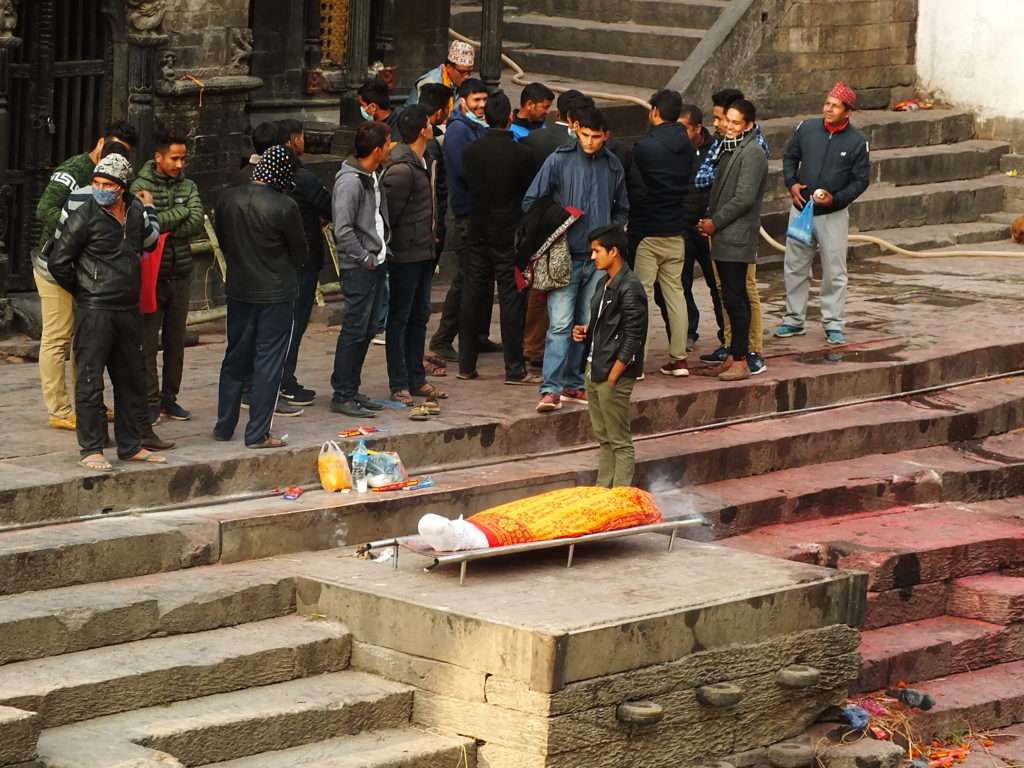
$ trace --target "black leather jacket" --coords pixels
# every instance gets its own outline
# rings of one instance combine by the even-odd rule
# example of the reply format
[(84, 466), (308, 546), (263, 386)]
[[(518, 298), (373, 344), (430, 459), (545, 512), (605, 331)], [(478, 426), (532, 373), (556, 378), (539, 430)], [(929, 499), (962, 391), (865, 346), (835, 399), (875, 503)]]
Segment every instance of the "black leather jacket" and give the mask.
[(592, 381), (599, 384), (606, 381), (617, 359), (628, 365), (623, 377), (638, 378), (643, 372), (648, 322), (647, 296), (640, 281), (628, 266), (624, 265), (614, 278), (606, 278), (597, 287), (591, 302), (591, 318), (587, 333)]
[[(124, 224), (92, 199), (88, 200), (67, 219), (60, 238), (55, 241), (48, 263), (51, 274), (59, 285), (73, 295), (79, 306), (121, 311), (138, 310), (140, 295), (140, 260), (147, 231), (143, 205), (137, 198), (129, 196)], [(155, 221), (156, 209), (149, 209)]]
[(257, 304), (292, 302), (297, 296), (299, 270), (303, 269), (307, 259), (307, 244), (299, 207), (295, 200), (269, 186), (249, 182), (222, 192), (215, 209), (215, 228), (227, 264), (226, 297), (238, 301)]

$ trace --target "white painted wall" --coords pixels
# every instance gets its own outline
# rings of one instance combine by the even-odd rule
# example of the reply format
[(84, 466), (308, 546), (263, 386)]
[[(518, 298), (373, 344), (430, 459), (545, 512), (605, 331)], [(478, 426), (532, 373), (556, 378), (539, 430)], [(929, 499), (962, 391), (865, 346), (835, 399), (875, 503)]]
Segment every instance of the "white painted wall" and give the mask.
[(919, 0), (919, 16), (915, 65), (923, 88), (956, 106), (975, 109), (982, 117), (1024, 118), (1024, 90), (1021, 79), (1024, 74), (1024, 43), (1020, 40), (1024, 27), (1024, 0)]

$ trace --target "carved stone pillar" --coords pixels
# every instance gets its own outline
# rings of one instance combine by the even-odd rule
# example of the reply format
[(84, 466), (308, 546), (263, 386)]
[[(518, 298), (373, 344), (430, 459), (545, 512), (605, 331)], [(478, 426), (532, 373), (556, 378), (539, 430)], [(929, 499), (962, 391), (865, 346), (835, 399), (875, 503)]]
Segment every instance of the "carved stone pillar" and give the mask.
[(350, 0), (348, 16), (348, 30), (346, 52), (346, 88), (341, 101), (341, 124), (343, 128), (353, 128), (362, 120), (356, 95), (358, 89), (366, 79), (370, 48), (370, 32), (371, 0)]
[(129, 100), (128, 109), (129, 119), (139, 131), (139, 147), (135, 148), (136, 157), (149, 157), (153, 151), (154, 133), (154, 98), (157, 81), (156, 75), (159, 48), (167, 44), (168, 37), (163, 32), (163, 22), (166, 11), (166, 0), (127, 0), (129, 29), (128, 39), (129, 47), (128, 79), (129, 87)]
[[(18, 20), (17, 5), (14, 0), (0, 0), (0, 303), (4, 303), (7, 296), (9, 264), (7, 237), (12, 212), (10, 208), (12, 204), (13, 190), (4, 177), (10, 165), (11, 118), (8, 97), (10, 85), (9, 59), (11, 50), (21, 45), (21, 39), (14, 36)], [(6, 308), (0, 307), (0, 327), (4, 326), (7, 315)]]
[(483, 0), (481, 28), (481, 51), (479, 67), (481, 78), (493, 91), (500, 86), (502, 66), (501, 60), (503, 40), (503, 0)]
[(323, 90), (322, 67), (323, 55), (322, 30), (322, 16), (320, 0), (305, 0), (304, 11), (304, 38), (303, 42), (304, 50), (304, 92), (308, 95), (320, 94)]

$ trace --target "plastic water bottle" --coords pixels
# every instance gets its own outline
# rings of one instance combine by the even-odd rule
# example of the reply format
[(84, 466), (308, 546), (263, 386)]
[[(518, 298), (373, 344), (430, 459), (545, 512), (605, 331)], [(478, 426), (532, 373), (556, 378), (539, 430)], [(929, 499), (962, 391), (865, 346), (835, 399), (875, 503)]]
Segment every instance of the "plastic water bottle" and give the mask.
[(353, 482), (355, 489), (358, 493), (363, 493), (367, 492), (367, 474), (368, 452), (364, 441), (360, 440), (357, 447), (352, 455), (352, 468)]

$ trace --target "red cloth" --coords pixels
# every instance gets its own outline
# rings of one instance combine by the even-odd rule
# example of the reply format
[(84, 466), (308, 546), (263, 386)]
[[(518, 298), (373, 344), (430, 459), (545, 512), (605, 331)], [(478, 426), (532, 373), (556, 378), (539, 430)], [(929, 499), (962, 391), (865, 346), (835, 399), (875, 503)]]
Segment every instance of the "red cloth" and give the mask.
[(836, 98), (845, 104), (848, 108), (853, 109), (856, 107), (857, 96), (854, 90), (841, 81), (834, 86), (829, 95)]
[(827, 122), (823, 123), (827, 131), (831, 134), (836, 134), (842, 132), (849, 126), (850, 122), (849, 118), (846, 118), (838, 124), (832, 125)]
[(162, 261), (163, 252), (170, 233), (166, 232), (160, 235), (156, 248), (148, 254), (144, 253), (141, 262), (140, 313), (145, 314), (150, 314), (157, 311), (157, 304), (156, 287)]

